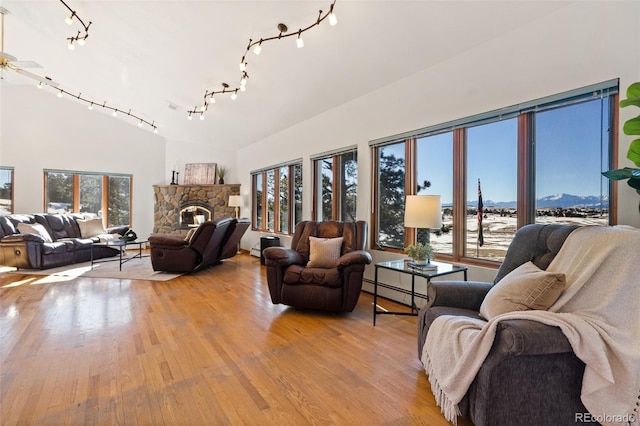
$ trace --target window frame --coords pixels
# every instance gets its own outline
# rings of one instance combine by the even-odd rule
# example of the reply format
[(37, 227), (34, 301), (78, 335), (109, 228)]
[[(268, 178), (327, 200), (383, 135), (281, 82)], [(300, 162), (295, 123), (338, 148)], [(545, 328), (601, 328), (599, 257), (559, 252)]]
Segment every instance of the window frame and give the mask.
[(133, 175), (120, 173), (106, 173), (68, 170), (46, 169), (43, 172), (43, 186), (44, 188), (43, 211), (48, 212), (48, 204), (49, 200), (48, 189), (48, 177), (49, 173), (67, 174), (72, 176), (72, 213), (80, 213), (80, 176), (101, 176), (101, 208), (102, 213), (101, 217), (106, 225), (110, 223), (109, 214), (109, 179), (113, 177), (129, 178), (129, 223), (113, 224), (110, 226), (132, 226), (133, 220)]
[[(356, 174), (358, 160), (357, 149), (356, 145), (335, 150), (311, 156), (313, 175), (312, 208), (312, 217), (319, 221), (324, 220), (320, 203), (323, 193), (321, 186), (322, 184), (322, 174), (319, 170), (323, 160), (331, 159), (332, 163), (332, 179), (331, 183), (332, 191), (332, 199), (331, 216), (330, 220), (339, 221), (347, 220), (342, 216), (343, 210), (342, 206), (343, 190), (345, 187), (345, 177), (343, 173), (345, 155), (353, 154), (356, 165)], [(357, 203), (357, 187), (356, 189), (356, 205)], [(356, 177), (356, 186), (357, 184), (357, 175)]]
[[(296, 168), (302, 168), (302, 159), (296, 160), (257, 170), (250, 172), (251, 178), (252, 220), (251, 230), (259, 232), (266, 232), (283, 235), (292, 235), (294, 231), (297, 213), (296, 204)], [(286, 232), (282, 231), (282, 225), (280, 203), (281, 199), (280, 194), (280, 170), (287, 167), (287, 203)], [(268, 200), (267, 175), (272, 172), (274, 176), (273, 213), (273, 229), (269, 228), (268, 207)], [(262, 217), (262, 226), (258, 227), (258, 206), (256, 205), (257, 195), (257, 178), (259, 175), (262, 180), (261, 206), (260, 209)], [(301, 187), (302, 181), (299, 182)]]
[[(438, 253), (437, 257), (445, 261), (460, 262), (481, 266), (496, 267), (502, 262), (463, 255), (466, 241), (466, 188), (467, 184), (466, 167), (467, 150), (466, 145), (466, 130), (471, 127), (517, 117), (517, 230), (528, 223), (535, 223), (536, 204), (535, 179), (534, 122), (536, 113), (551, 109), (589, 101), (602, 97), (610, 97), (610, 110), (609, 117), (611, 128), (608, 141), (609, 153), (609, 168), (617, 168), (618, 132), (618, 101), (619, 79), (614, 79), (505, 108), (480, 114), (369, 142), (372, 153), (371, 157), (372, 189), (372, 204), (370, 236), (373, 250), (379, 249), (392, 252), (403, 253), (401, 248), (380, 245), (379, 239), (379, 164), (380, 148), (394, 144), (405, 143), (405, 195), (414, 195), (416, 191), (416, 142), (419, 138), (449, 131), (453, 131), (453, 251), (451, 255)], [(617, 201), (615, 197), (617, 193), (615, 182), (610, 181), (607, 193), (609, 197), (608, 219), (611, 226), (616, 223)], [(405, 247), (416, 242), (416, 231), (410, 228), (405, 228)]]
[(0, 171), (4, 171), (9, 172), (9, 201), (8, 214), (13, 214), (15, 211), (15, 202), (14, 198), (15, 190), (15, 171), (14, 167), (6, 166), (0, 166)]

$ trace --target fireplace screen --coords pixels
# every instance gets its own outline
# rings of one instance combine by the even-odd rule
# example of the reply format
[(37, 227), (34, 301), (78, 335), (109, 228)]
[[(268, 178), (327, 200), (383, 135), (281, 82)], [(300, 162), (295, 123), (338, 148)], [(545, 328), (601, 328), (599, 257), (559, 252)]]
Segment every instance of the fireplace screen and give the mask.
[(182, 207), (179, 212), (179, 223), (182, 228), (197, 226), (202, 223), (213, 219), (213, 209), (204, 203), (190, 203)]

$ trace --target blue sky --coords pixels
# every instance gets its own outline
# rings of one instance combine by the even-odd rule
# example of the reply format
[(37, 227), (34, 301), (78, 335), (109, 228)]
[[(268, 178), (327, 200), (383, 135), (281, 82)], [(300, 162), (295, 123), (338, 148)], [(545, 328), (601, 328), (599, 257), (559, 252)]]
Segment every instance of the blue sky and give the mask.
[[(536, 190), (537, 198), (563, 193), (581, 196), (607, 194), (607, 180), (599, 174), (608, 169), (608, 132), (607, 128), (609, 101), (605, 98), (537, 113), (535, 125), (536, 145)], [(481, 180), (483, 199), (495, 201), (515, 201), (517, 197), (517, 119), (513, 118), (468, 129), (467, 138), (468, 159), (468, 184), (467, 191), (469, 199), (475, 199), (477, 192), (477, 179)], [(441, 194), (443, 204), (450, 204), (452, 200), (452, 133), (447, 133), (420, 139), (418, 143), (418, 183), (428, 178), (433, 185), (422, 194)], [(601, 143), (604, 149), (601, 153)]]

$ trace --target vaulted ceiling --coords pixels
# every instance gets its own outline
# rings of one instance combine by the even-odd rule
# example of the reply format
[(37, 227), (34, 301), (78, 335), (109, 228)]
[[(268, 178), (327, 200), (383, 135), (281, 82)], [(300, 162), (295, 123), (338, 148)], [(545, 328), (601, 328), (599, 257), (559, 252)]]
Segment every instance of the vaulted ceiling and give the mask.
[[(235, 101), (228, 96), (218, 96), (217, 101), (205, 114), (205, 120), (187, 120), (187, 111), (203, 104), (204, 91), (221, 90), (223, 81), (236, 88), (241, 76), (239, 64), (250, 39), (267, 38), (278, 34), (277, 24), (285, 22), (291, 33), (308, 26), (317, 19), (319, 10), (328, 11), (331, 1), (251, 1), (233, 0), (153, 1), (65, 0), (85, 23), (91, 21), (85, 46), (69, 50), (66, 39), (83, 29), (76, 20), (70, 27), (63, 21), (71, 14), (60, 1), (3, 0), (2, 6), (10, 12), (5, 18), (5, 51), (21, 61), (34, 61), (43, 68), (24, 68), (33, 73), (51, 78), (67, 91), (137, 115), (157, 124), (159, 133), (170, 140), (229, 146), (245, 146), (344, 103), (479, 46), (490, 39), (502, 36), (566, 5), (564, 1), (365, 1), (337, 0), (335, 7), (338, 24), (331, 27), (326, 20), (303, 34), (305, 48), (297, 49), (294, 37), (264, 43), (260, 56), (249, 52), (247, 58), (248, 84)], [(30, 78), (4, 70), (1, 85), (35, 84)], [(136, 122), (123, 114), (114, 119)], [(94, 107), (96, 113), (111, 113)], [(455, 86), (455, 80), (441, 83)], [(55, 89), (44, 87), (54, 96)]]

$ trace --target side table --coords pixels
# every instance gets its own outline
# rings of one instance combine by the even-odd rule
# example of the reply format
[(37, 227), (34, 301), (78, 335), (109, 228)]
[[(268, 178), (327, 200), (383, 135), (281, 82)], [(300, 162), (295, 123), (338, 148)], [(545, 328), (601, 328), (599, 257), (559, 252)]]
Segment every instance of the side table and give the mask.
[[(137, 240), (133, 241), (117, 240), (112, 241), (93, 243), (91, 247), (91, 269), (93, 269), (94, 264), (99, 263), (111, 261), (115, 261), (117, 259), (106, 259), (98, 261), (94, 259), (93, 251), (94, 247), (111, 247), (119, 249), (119, 262), (120, 272), (122, 269), (122, 265), (127, 262), (136, 258), (147, 257), (142, 255), (142, 251), (143, 245), (147, 244), (149, 240)], [(123, 252), (125, 252), (127, 246), (132, 246), (137, 244), (138, 248), (137, 253), (130, 257), (123, 257)]]
[[(415, 277), (425, 278), (428, 286), (432, 278), (443, 276), (460, 272), (464, 274), (464, 281), (467, 281), (467, 272), (468, 268), (464, 266), (440, 262), (431, 262), (435, 269), (422, 268), (418, 266), (412, 266), (404, 259), (375, 263), (374, 297), (373, 306), (373, 326), (376, 326), (376, 316), (379, 314), (388, 314), (418, 316), (418, 309), (415, 304)], [(379, 269), (385, 269), (411, 275), (411, 312), (395, 312), (382, 310), (378, 310), (377, 303), (378, 286), (383, 284), (378, 283), (378, 273)], [(395, 286), (384, 284), (384, 287), (395, 289), (400, 289)]]

